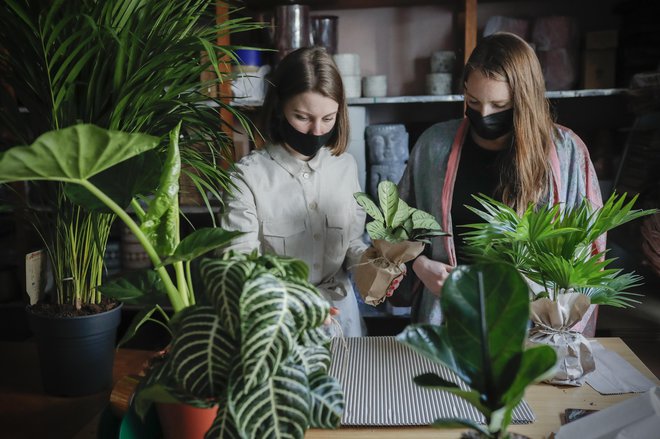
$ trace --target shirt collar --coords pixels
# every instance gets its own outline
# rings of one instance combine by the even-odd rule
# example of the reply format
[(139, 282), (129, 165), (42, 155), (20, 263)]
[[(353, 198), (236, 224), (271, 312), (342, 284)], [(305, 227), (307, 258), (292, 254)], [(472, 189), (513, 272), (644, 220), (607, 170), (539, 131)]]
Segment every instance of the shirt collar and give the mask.
[(313, 158), (308, 161), (299, 160), (292, 155), (280, 144), (268, 144), (266, 149), (270, 156), (288, 172), (293, 176), (308, 168), (316, 172), (321, 166), (324, 159), (330, 155), (330, 151), (326, 147), (322, 147)]

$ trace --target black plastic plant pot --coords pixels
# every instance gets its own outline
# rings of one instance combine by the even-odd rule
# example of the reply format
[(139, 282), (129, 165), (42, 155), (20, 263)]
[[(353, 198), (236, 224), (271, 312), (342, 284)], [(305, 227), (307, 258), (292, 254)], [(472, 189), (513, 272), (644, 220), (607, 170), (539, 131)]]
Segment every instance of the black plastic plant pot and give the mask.
[(29, 323), (37, 341), (41, 375), (44, 390), (47, 394), (61, 396), (80, 396), (94, 394), (111, 388), (117, 329), (121, 319), (121, 303), (112, 310), (97, 314), (77, 317), (50, 317), (36, 314), (27, 309)]

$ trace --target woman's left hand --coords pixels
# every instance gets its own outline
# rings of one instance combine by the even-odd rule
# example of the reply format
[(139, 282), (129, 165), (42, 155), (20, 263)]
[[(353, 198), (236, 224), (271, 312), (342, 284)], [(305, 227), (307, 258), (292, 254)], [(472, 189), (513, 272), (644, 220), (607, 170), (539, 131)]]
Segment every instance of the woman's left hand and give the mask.
[(386, 297), (390, 297), (399, 286), (401, 281), (406, 274), (407, 274), (407, 270), (406, 265), (402, 263), (399, 267), (401, 274), (394, 278), (390, 284), (386, 292)]
[(324, 324), (325, 325), (330, 325), (332, 321), (332, 317), (339, 315), (340, 312), (338, 308), (330, 306), (330, 311), (328, 317), (325, 319)]

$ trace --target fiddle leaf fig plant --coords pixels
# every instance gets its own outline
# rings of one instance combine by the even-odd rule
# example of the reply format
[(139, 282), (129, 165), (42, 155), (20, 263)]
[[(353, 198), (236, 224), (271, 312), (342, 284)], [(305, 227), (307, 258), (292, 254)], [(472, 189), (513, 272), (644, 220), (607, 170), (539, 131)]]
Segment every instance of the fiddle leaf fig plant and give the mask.
[[(446, 280), (440, 300), (445, 317), (443, 325), (420, 324), (408, 326), (396, 339), (429, 359), (444, 365), (456, 374), (468, 389), (430, 372), (414, 378), (416, 384), (427, 388), (449, 392), (464, 399), (476, 408), (485, 417), (485, 426), (468, 419), (450, 418), (437, 419), (432, 425), (436, 427), (468, 427), (477, 432), (478, 438), (507, 438), (513, 410), (521, 401), (527, 386), (541, 380), (552, 371), (557, 357), (553, 347), (543, 345), (531, 348), (525, 348), (529, 315), (528, 287), (525, 281), (515, 268), (505, 263), (492, 263), (456, 267)], [(467, 432), (463, 437), (476, 437)]]
[(368, 233), (372, 240), (383, 240), (394, 243), (409, 240), (430, 243), (429, 238), (436, 236), (444, 236), (448, 234), (441, 231), (441, 227), (431, 214), (409, 206), (406, 202), (399, 198), (398, 191), (396, 184), (387, 180), (382, 180), (378, 186), (379, 205), (373, 202), (367, 193), (359, 192), (355, 193), (354, 197), (359, 205), (363, 207), (366, 213), (374, 219), (366, 227)]
[(309, 427), (334, 428), (339, 425), (344, 405), (341, 386), (327, 374), (330, 362), (329, 346), (330, 336), (324, 323), (329, 314), (329, 304), (308, 280), (308, 268), (302, 261), (273, 255), (239, 254), (229, 251), (220, 259), (202, 259), (201, 274), (205, 303), (188, 307), (173, 319), (174, 336), (170, 348), (163, 359), (153, 367), (138, 391), (136, 398), (136, 412), (144, 416), (152, 401), (181, 402), (200, 407), (219, 406), (218, 414), (206, 437), (247, 437), (256, 438), (281, 437), (302, 438)]
[(511, 263), (527, 278), (540, 285), (544, 289), (535, 298), (547, 297), (555, 301), (559, 293), (574, 292), (586, 295), (592, 303), (622, 307), (630, 307), (639, 302), (634, 298), (639, 295), (629, 290), (640, 284), (641, 276), (615, 269), (607, 268), (613, 259), (605, 259), (605, 252), (594, 252), (594, 242), (606, 232), (635, 219), (655, 213), (655, 209), (633, 210), (637, 195), (626, 202), (626, 194), (618, 195), (614, 192), (601, 208), (594, 208), (586, 198), (573, 209), (564, 209), (558, 204), (539, 207), (529, 206), (521, 216), (508, 206), (484, 195), (474, 195), (482, 209), (467, 206), (485, 222), (466, 226), (471, 229), (463, 234), (467, 244), (469, 254), (478, 261), (499, 261)]

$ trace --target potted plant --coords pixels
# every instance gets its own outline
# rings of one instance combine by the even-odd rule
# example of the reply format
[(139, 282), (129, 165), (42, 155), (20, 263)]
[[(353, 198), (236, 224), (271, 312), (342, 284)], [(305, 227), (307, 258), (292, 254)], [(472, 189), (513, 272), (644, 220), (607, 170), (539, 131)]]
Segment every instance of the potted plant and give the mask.
[(441, 302), (446, 317), (443, 325), (420, 324), (408, 326), (396, 339), (419, 353), (449, 368), (464, 382), (466, 389), (435, 374), (429, 373), (415, 377), (415, 383), (423, 387), (450, 392), (466, 400), (482, 413), (485, 419), (485, 426), (467, 419), (438, 419), (432, 425), (438, 427), (469, 427), (471, 431), (464, 433), (462, 438), (512, 438), (521, 436), (508, 432), (513, 410), (522, 399), (527, 386), (542, 379), (555, 366), (556, 354), (548, 345), (525, 348), (529, 315), (528, 286), (521, 276), (512, 266), (502, 263), (483, 263), (469, 266), (458, 266), (450, 274), (443, 287)]
[[(228, 19), (219, 24), (214, 21), (215, 2), (209, 0), (183, 1), (150, 0), (146, 1), (123, 0), (70, 2), (65, 1), (9, 0), (0, 7), (0, 61), (3, 71), (0, 119), (17, 144), (31, 144), (43, 133), (70, 126), (83, 121), (114, 130), (141, 132), (164, 137), (181, 119), (187, 122), (180, 142), (184, 171), (194, 182), (210, 210), (207, 193), (216, 194), (228, 186), (228, 175), (219, 162), (230, 156), (231, 141), (221, 129), (220, 111), (225, 110), (245, 121), (237, 112), (219, 99), (207, 96), (201, 92), (228, 79), (221, 66), (233, 58), (232, 48), (216, 44), (218, 36), (254, 28), (246, 19)], [(88, 209), (72, 198), (65, 183), (42, 183), (28, 192), (39, 194), (47, 207), (33, 212), (30, 218), (44, 242), (54, 275), (55, 293), (47, 310), (49, 323), (61, 315), (96, 314), (99, 310), (110, 309), (117, 303), (105, 300), (99, 289), (103, 276), (103, 255), (115, 214), (104, 209)], [(143, 210), (135, 194), (150, 195), (158, 185), (159, 172), (145, 173), (143, 163), (165, 161), (167, 141), (157, 144), (148, 158), (143, 156), (123, 163), (120, 171), (95, 177), (107, 192), (130, 203), (136, 212)], [(64, 370), (64, 376), (44, 384), (48, 393), (67, 394), (92, 393), (111, 384), (111, 365), (90, 367), (72, 360), (64, 365), (42, 367), (42, 371)], [(99, 382), (89, 388), (74, 388), (83, 381), (81, 373), (91, 371), (90, 381), (99, 376)], [(200, 83), (200, 75), (210, 69), (218, 73), (214, 79)], [(31, 321), (41, 321), (35, 311), (45, 308), (40, 304), (29, 308)], [(114, 327), (119, 321), (119, 310), (115, 310)], [(56, 159), (61, 152), (53, 149), (51, 159)]]
[[(173, 320), (174, 337), (164, 358), (152, 367), (137, 393), (135, 403), (137, 413), (144, 415), (152, 401), (164, 403), (181, 402), (198, 407), (218, 406), (218, 410), (206, 437), (241, 437), (264, 438), (286, 433), (288, 437), (302, 438), (308, 427), (337, 428), (343, 411), (343, 395), (340, 384), (327, 374), (330, 362), (329, 346), (330, 336), (324, 324), (329, 315), (329, 304), (308, 280), (308, 268), (302, 261), (272, 255), (240, 254), (229, 252), (220, 259), (207, 258), (201, 261), (201, 274), (205, 303), (188, 307)], [(174, 432), (175, 424), (164, 429), (166, 437), (185, 437)]]
[(643, 279), (638, 275), (607, 267), (613, 261), (605, 258), (605, 251), (596, 252), (594, 243), (608, 231), (622, 224), (655, 212), (655, 210), (632, 210), (637, 197), (626, 202), (626, 195), (613, 194), (601, 208), (593, 208), (587, 199), (572, 209), (563, 209), (560, 205), (537, 207), (529, 206), (521, 216), (509, 207), (486, 196), (474, 196), (483, 209), (470, 208), (485, 222), (468, 226), (472, 229), (464, 234), (470, 254), (478, 261), (501, 261), (511, 263), (530, 282), (531, 316), (534, 325), (530, 339), (534, 343), (548, 343), (556, 348), (560, 358), (574, 357), (571, 361), (563, 362), (550, 383), (580, 385), (584, 376), (595, 367), (588, 342), (581, 334), (570, 329), (583, 317), (590, 305), (608, 305), (627, 308), (639, 302), (634, 298), (639, 295), (631, 291)]
[[(196, 258), (229, 242), (239, 232), (228, 232), (218, 228), (200, 229), (179, 240), (177, 183), (180, 166), (178, 147), (179, 126), (170, 135), (168, 159), (161, 175), (160, 188), (144, 212), (139, 212), (137, 222), (108, 194), (94, 182), (96, 176), (115, 170), (114, 165), (156, 147), (160, 140), (144, 134), (131, 134), (106, 130), (92, 125), (79, 125), (41, 135), (33, 145), (12, 148), (0, 156), (0, 182), (44, 179), (75, 184), (78, 188), (70, 188), (73, 198), (90, 204), (89, 194), (116, 214), (137, 237), (152, 259), (155, 267), (103, 285), (104, 294), (129, 302), (152, 303), (134, 322), (129, 335), (158, 311), (172, 328), (173, 340), (164, 362), (151, 370), (139, 400), (152, 399), (161, 402), (178, 401), (197, 406), (222, 405), (212, 431), (222, 431), (231, 426), (256, 438), (261, 428), (289, 429), (299, 436), (310, 426), (336, 426), (340, 419), (343, 401), (340, 386), (326, 374), (329, 363), (328, 334), (320, 327), (329, 315), (329, 305), (307, 280), (309, 270), (302, 262), (269, 256), (260, 257), (229, 254), (222, 260), (209, 260), (202, 263), (204, 303), (198, 305), (192, 277), (191, 262)], [(167, 295), (174, 311), (170, 325), (169, 315), (156, 303), (161, 295)], [(61, 153), (60, 162), (71, 165), (62, 167), (50, 160), (53, 149)], [(251, 397), (258, 392), (272, 395), (257, 403)], [(299, 412), (290, 418), (281, 415), (290, 410)], [(271, 419), (264, 424), (264, 412)]]
[(357, 202), (373, 220), (366, 225), (366, 229), (372, 241), (372, 246), (364, 252), (355, 271), (355, 282), (366, 304), (376, 306), (386, 299), (391, 283), (405, 274), (405, 263), (415, 258), (421, 253), (431, 237), (446, 235), (433, 216), (428, 213), (410, 206), (398, 196), (398, 189), (395, 183), (384, 179), (378, 185), (378, 205), (372, 201), (368, 194), (361, 192), (353, 194)]

